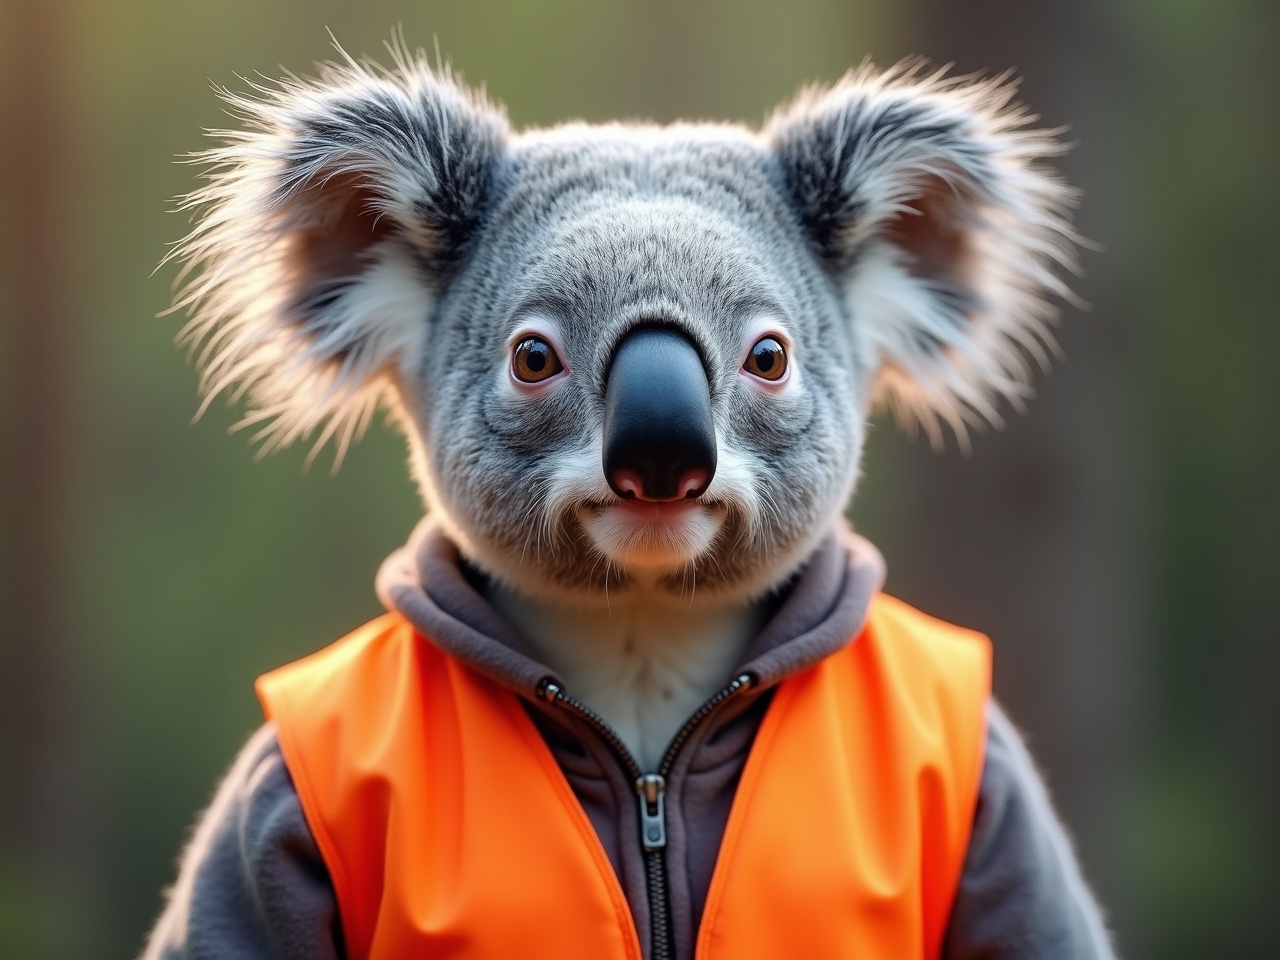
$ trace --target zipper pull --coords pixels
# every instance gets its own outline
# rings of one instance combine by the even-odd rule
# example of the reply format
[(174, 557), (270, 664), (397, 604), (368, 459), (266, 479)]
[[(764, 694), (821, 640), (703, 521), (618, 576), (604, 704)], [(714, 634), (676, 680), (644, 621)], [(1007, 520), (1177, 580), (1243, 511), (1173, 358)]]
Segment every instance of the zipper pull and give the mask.
[(665, 779), (657, 774), (646, 774), (637, 778), (635, 785), (639, 801), (642, 847), (647, 851), (661, 849), (666, 846), (665, 818), (664, 805)]

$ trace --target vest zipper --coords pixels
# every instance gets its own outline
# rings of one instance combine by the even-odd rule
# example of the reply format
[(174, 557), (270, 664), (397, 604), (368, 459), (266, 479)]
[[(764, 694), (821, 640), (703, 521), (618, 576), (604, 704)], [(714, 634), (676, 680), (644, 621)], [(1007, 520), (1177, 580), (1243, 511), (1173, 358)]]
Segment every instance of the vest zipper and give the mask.
[(667, 747), (656, 773), (646, 774), (618, 735), (602, 717), (579, 700), (569, 695), (550, 678), (544, 678), (537, 687), (537, 696), (544, 701), (568, 709), (589, 725), (606, 743), (632, 779), (638, 798), (640, 838), (644, 852), (652, 941), (651, 960), (672, 960), (674, 953), (669, 912), (668, 881), (665, 862), (666, 831), (664, 799), (667, 779), (681, 750), (697, 726), (713, 714), (727, 701), (751, 688), (756, 680), (751, 674), (743, 673), (698, 708), (679, 729)]

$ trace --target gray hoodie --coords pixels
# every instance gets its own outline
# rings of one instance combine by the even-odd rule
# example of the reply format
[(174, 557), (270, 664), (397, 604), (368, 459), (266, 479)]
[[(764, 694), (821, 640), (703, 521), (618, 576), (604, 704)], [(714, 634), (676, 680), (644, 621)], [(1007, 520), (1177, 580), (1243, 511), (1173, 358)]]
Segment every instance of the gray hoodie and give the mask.
[[(183, 860), (178, 882), (143, 954), (144, 960), (325, 960), (344, 956), (340, 920), (328, 874), (310, 833), (270, 724), (251, 737), (205, 813)], [(778, 682), (838, 650), (858, 634), (871, 599), (883, 581), (883, 562), (872, 545), (841, 529), (830, 534), (802, 571), (771, 600), (775, 611), (752, 645), (740, 671), (756, 678), (752, 688), (694, 726), (667, 776), (665, 870), (671, 956), (692, 960), (698, 926), (730, 806), (755, 734)], [(943, 951), (944, 960), (1086, 960), (1114, 957), (1099, 914), (1024, 746), (1004, 714), (993, 702), (973, 832)], [(647, 959), (654, 955), (654, 930), (632, 778), (594, 726), (538, 695), (539, 686), (557, 677), (534, 659), (524, 642), (484, 598), (484, 576), (467, 565), (437, 527), (425, 521), (406, 547), (389, 557), (378, 577), (378, 592), (386, 607), (399, 612), (444, 651), (520, 695), (602, 841), (627, 897)]]

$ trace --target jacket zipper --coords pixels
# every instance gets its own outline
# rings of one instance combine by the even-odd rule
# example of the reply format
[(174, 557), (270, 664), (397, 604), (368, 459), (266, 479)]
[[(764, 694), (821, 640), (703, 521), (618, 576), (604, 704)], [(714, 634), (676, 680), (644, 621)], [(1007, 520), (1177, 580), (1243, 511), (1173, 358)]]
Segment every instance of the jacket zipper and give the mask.
[(656, 773), (644, 773), (634, 757), (618, 735), (602, 717), (582, 702), (568, 694), (551, 678), (544, 678), (538, 685), (537, 696), (546, 702), (556, 704), (576, 714), (603, 739), (632, 779), (638, 798), (640, 838), (644, 852), (652, 941), (651, 960), (673, 960), (674, 948), (670, 923), (668, 885), (665, 857), (666, 836), (664, 799), (667, 779), (678, 755), (696, 727), (732, 698), (751, 689), (755, 681), (751, 674), (743, 673), (706, 701), (681, 726), (667, 747)]

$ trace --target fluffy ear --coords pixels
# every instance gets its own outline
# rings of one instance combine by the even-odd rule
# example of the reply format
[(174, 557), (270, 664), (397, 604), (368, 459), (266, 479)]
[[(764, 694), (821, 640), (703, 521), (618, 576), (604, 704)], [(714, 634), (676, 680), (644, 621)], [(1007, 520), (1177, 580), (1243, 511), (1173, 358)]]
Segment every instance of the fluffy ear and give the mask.
[(1029, 392), (1030, 358), (1046, 366), (1046, 349), (1057, 349), (1046, 327), (1056, 316), (1046, 296), (1071, 297), (1057, 271), (1075, 268), (1076, 237), (1068, 220), (1076, 195), (1041, 161), (1064, 151), (1052, 132), (1026, 129), (1035, 118), (1013, 101), (1013, 85), (1000, 79), (946, 78), (942, 71), (925, 76), (918, 65), (905, 65), (881, 74), (864, 67), (829, 89), (807, 91), (771, 118), (764, 133), (780, 163), (783, 181), (809, 238), (838, 284), (856, 333), (860, 360), (875, 377), (873, 400), (888, 402), (902, 422), (920, 421), (935, 444), (940, 443), (939, 418), (951, 424), (963, 444), (968, 424), (1001, 422), (996, 404), (1004, 396), (1018, 405)]
[(198, 349), (204, 405), (225, 388), (251, 395), (251, 408), (244, 423), (259, 424), (264, 453), (322, 428), (315, 449), (337, 436), (339, 458), (370, 419), (389, 377), (420, 357), (428, 317), (475, 230), (508, 133), (505, 116), (481, 97), (397, 46), (394, 71), (354, 61), (323, 65), (316, 80), (289, 78), (270, 88), (256, 85), (250, 97), (220, 91), (245, 128), (213, 133), (221, 145), (193, 156), (193, 163), (208, 163), (207, 186), (182, 199), (182, 208), (197, 210), (194, 228), (170, 255), (186, 262), (175, 307), (192, 309), (182, 337)]

